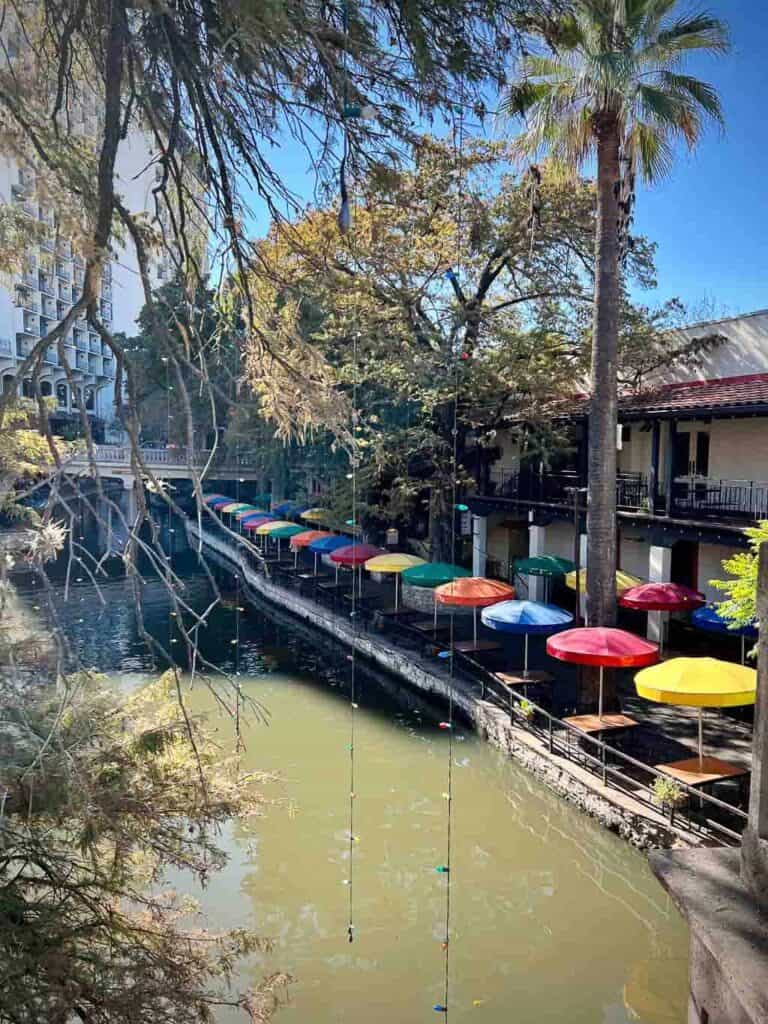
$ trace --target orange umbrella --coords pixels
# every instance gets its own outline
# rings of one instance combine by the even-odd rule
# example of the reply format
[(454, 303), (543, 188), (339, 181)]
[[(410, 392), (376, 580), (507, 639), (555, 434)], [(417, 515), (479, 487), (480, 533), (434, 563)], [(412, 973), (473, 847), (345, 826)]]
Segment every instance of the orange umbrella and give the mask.
[(477, 643), (477, 608), (486, 607), (501, 601), (513, 599), (515, 595), (514, 587), (503, 582), (482, 577), (465, 577), (456, 579), (435, 588), (434, 593), (436, 601), (453, 606), (472, 607), (474, 611), (474, 638)]
[(307, 546), (312, 542), (332, 535), (329, 531), (317, 530), (307, 530), (290, 538), (290, 546), (293, 548), (302, 548)]

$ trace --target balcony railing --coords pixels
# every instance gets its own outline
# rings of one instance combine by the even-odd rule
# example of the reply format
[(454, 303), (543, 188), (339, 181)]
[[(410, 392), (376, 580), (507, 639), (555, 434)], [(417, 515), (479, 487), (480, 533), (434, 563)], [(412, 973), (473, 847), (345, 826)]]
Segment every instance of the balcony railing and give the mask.
[(12, 344), (10, 338), (0, 337), (0, 354), (7, 355), (12, 355)]
[(80, 370), (87, 371), (88, 369), (88, 359), (87, 355), (78, 351), (76, 354), (76, 368)]
[[(679, 478), (673, 482), (668, 507), (664, 495), (658, 495), (652, 508), (648, 477), (641, 473), (621, 473), (616, 480), (616, 501), (618, 511), (652, 514), (668, 514), (672, 517), (746, 523), (768, 518), (768, 482), (706, 478)], [(521, 471), (497, 466), (491, 470), (491, 496), (527, 503), (540, 503), (545, 505), (570, 507), (573, 500), (573, 487), (586, 487), (586, 479), (576, 471), (546, 472)]]

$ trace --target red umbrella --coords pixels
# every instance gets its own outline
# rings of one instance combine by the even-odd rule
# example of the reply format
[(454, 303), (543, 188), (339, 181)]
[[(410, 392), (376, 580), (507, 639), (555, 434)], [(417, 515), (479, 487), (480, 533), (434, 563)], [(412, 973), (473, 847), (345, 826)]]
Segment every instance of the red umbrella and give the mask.
[(258, 516), (253, 519), (246, 520), (242, 524), (244, 530), (255, 530), (260, 526), (267, 522), (273, 521), (274, 517), (270, 515), (265, 515), (263, 516)]
[(633, 587), (623, 593), (619, 599), (619, 603), (623, 606), (642, 611), (680, 611), (702, 607), (707, 602), (703, 594), (684, 585), (669, 582), (663, 583), (652, 582)]
[(331, 561), (340, 565), (357, 566), (362, 565), (373, 557), (386, 553), (383, 549), (377, 547), (366, 543), (355, 543), (347, 546), (338, 548), (331, 552), (330, 557)]
[(443, 604), (473, 608), (473, 634), (475, 643), (477, 643), (477, 608), (490, 606), (501, 601), (513, 599), (515, 595), (515, 588), (504, 582), (483, 577), (460, 577), (435, 588), (434, 593), (435, 600)]
[(546, 644), (547, 653), (560, 660), (576, 664), (600, 666), (599, 717), (602, 718), (603, 694), (603, 668), (642, 667), (654, 664), (659, 660), (658, 646), (621, 629), (602, 627), (583, 627), (564, 631), (548, 638)]

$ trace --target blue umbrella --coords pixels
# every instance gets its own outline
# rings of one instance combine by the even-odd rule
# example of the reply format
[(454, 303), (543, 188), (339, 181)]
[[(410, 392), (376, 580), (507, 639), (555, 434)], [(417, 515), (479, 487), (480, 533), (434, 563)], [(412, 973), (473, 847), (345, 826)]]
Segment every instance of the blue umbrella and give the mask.
[(298, 503), (294, 501), (290, 500), (282, 503), (276, 506), (272, 509), (272, 512), (279, 516), (285, 516), (293, 512)]
[(741, 637), (741, 663), (745, 663), (745, 641), (746, 637), (755, 638), (758, 634), (757, 625), (753, 623), (739, 627), (732, 627), (718, 612), (715, 606), (708, 605), (694, 611), (690, 619), (696, 627), (704, 631), (734, 635)]
[(317, 561), (318, 555), (329, 554), (335, 549), (348, 546), (352, 543), (352, 539), (347, 536), (332, 535), (315, 541), (308, 545), (308, 550), (314, 553), (314, 570), (317, 575)]
[(573, 614), (554, 605), (534, 601), (520, 600), (501, 601), (483, 609), (481, 615), (482, 623), (492, 629), (513, 634), (524, 634), (524, 675), (528, 670), (528, 635), (544, 635), (553, 633), (565, 628), (573, 622)]

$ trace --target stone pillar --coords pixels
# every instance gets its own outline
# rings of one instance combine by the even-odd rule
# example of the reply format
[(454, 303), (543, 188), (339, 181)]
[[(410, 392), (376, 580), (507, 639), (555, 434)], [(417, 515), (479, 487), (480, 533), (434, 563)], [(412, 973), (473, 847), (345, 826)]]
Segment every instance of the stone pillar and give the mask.
[[(588, 548), (588, 537), (586, 533), (581, 533), (579, 540), (579, 566), (582, 579), (583, 575), (586, 571)], [(587, 595), (586, 588), (580, 581), (579, 612), (581, 618), (586, 624), (587, 606)]]
[[(671, 578), (671, 571), (672, 549), (668, 547), (651, 545), (649, 553), (648, 578), (650, 582), (669, 582)], [(666, 641), (668, 632), (669, 612), (648, 612), (647, 638), (653, 642), (658, 643)]]
[[(546, 527), (537, 525), (532, 522), (529, 526), (529, 556), (541, 555), (546, 553)], [(544, 600), (546, 585), (546, 579), (541, 576), (530, 575), (527, 577), (528, 583), (528, 596), (530, 600), (540, 601)]]
[(486, 572), (487, 558), (487, 517), (472, 515), (472, 568), (473, 576), (478, 577), (485, 576)]
[(758, 645), (758, 682), (753, 737), (752, 769), (750, 789), (749, 822), (742, 839), (741, 876), (763, 911), (768, 911), (768, 543), (762, 543), (759, 553), (758, 593), (757, 597), (758, 619), (761, 624)]

